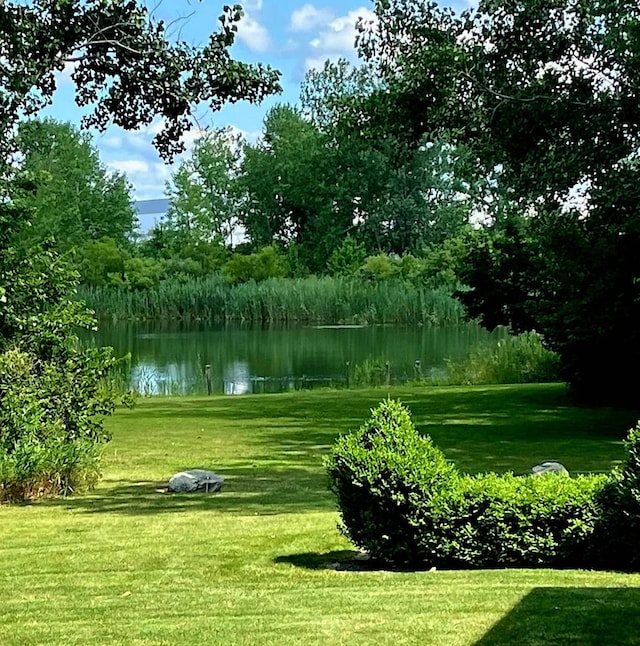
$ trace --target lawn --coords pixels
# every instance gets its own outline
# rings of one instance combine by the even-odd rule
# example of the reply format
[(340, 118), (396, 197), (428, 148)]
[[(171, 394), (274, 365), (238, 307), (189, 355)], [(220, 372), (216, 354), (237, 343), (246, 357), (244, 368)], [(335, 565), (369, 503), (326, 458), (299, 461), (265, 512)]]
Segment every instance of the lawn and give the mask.
[[(422, 572), (334, 570), (326, 566), (349, 559), (351, 547), (335, 528), (338, 518), (321, 463), (337, 434), (358, 427), (386, 390), (316, 392), (224, 398), (142, 399), (133, 410), (120, 410), (107, 423), (114, 436), (105, 453), (103, 480), (92, 494), (19, 506), (0, 506), (0, 645), (59, 644), (207, 644), (234, 645), (343, 644), (347, 645), (452, 644), (640, 644), (640, 574), (563, 570), (426, 571)], [(536, 463), (551, 459), (564, 463), (572, 473), (608, 471), (625, 457), (620, 439), (640, 414), (636, 411), (571, 407), (560, 385), (457, 388), (402, 388), (391, 391), (412, 409), (415, 423), (464, 471), (527, 471)], [(226, 477), (223, 493), (212, 495), (169, 495), (162, 490), (171, 474), (188, 467), (207, 467)]]

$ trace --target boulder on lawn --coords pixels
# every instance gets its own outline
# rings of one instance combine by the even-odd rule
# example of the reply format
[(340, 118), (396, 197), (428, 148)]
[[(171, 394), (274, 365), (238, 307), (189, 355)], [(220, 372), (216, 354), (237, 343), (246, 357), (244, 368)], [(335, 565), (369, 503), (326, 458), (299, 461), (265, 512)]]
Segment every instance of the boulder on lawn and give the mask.
[(531, 471), (533, 475), (545, 475), (549, 474), (564, 475), (569, 475), (569, 471), (559, 462), (548, 461), (534, 466)]
[(193, 469), (178, 473), (171, 477), (168, 484), (168, 492), (193, 492), (212, 493), (221, 490), (224, 478), (210, 471), (199, 469)]

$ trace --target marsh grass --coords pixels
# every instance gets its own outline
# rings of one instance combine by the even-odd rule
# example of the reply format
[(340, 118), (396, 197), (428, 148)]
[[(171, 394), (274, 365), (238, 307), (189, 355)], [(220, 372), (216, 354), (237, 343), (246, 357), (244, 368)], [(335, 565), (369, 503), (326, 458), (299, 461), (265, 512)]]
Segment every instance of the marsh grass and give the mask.
[[(105, 456), (103, 480), (91, 495), (69, 497), (22, 506), (0, 506), (0, 642), (3, 646), (105, 644), (349, 645), (594, 644), (635, 644), (640, 633), (640, 575), (569, 570), (394, 571), (353, 561), (354, 551), (336, 529), (337, 516), (321, 462), (338, 435), (359, 426), (386, 390), (308, 392), (265, 396), (144, 399), (132, 410), (120, 410), (107, 423), (114, 436)], [(473, 473), (489, 470), (523, 472), (543, 459), (559, 459), (574, 473), (607, 471), (624, 459), (621, 437), (635, 422), (637, 411), (572, 407), (560, 385), (469, 387), (399, 388), (389, 390), (411, 409), (418, 429), (429, 434), (462, 471)], [(187, 467), (207, 467), (226, 477), (224, 490), (218, 495), (168, 495), (163, 490), (170, 475)]]
[(218, 275), (205, 278), (182, 281), (165, 281), (156, 287), (145, 290), (129, 291), (113, 287), (83, 288), (78, 294), (96, 313), (99, 319), (126, 320), (194, 320), (260, 322), (377, 323), (457, 325), (465, 321), (463, 306), (452, 297), (450, 287), (431, 289), (416, 287), (400, 281), (373, 282), (339, 277), (312, 277), (296, 279), (273, 278), (257, 283), (252, 281), (237, 285), (231, 285)]
[(559, 358), (557, 354), (545, 348), (540, 335), (535, 332), (527, 332), (519, 335), (509, 336), (495, 344), (483, 344), (473, 347), (464, 359), (458, 361), (446, 360), (446, 376), (437, 381), (453, 385), (473, 385), (523, 383), (547, 383), (561, 380)]

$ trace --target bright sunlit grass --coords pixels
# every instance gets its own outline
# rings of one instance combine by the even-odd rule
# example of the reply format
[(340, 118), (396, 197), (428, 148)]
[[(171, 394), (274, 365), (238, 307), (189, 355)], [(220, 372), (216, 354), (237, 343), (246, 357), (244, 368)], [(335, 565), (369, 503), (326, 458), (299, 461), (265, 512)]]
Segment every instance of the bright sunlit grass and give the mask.
[[(142, 400), (133, 411), (121, 410), (107, 423), (115, 436), (105, 453), (103, 481), (92, 495), (0, 508), (0, 645), (49, 644), (376, 644), (637, 644), (640, 633), (640, 575), (602, 572), (534, 570), (404, 572), (382, 571), (336, 571), (325, 566), (349, 558), (351, 547), (336, 530), (337, 516), (321, 462), (338, 433), (358, 427), (386, 391), (366, 390), (260, 396)], [(608, 470), (623, 460), (622, 436), (636, 420), (637, 412), (571, 407), (559, 385), (458, 388), (404, 388), (391, 391), (413, 410), (414, 420), (463, 471), (528, 471), (536, 462), (559, 459), (573, 473)], [(171, 474), (188, 467), (207, 467), (227, 478), (223, 492), (216, 495), (168, 495), (163, 490)]]

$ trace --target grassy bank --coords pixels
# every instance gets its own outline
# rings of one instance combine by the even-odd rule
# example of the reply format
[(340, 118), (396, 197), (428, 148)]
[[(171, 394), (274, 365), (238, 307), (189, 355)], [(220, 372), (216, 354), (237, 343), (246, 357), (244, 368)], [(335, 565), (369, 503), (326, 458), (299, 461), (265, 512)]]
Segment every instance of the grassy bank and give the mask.
[[(405, 572), (381, 571), (336, 571), (325, 566), (348, 558), (350, 547), (335, 528), (337, 517), (320, 462), (337, 435), (359, 425), (384, 394), (384, 390), (332, 391), (235, 398), (194, 398), (143, 400), (133, 411), (121, 410), (107, 423), (115, 435), (105, 454), (104, 480), (92, 495), (0, 509), (0, 644), (45, 644), (448, 644), (632, 644), (640, 633), (640, 575), (603, 572), (534, 570)], [(412, 409), (418, 428), (430, 433), (436, 443), (463, 471), (528, 471), (533, 464), (550, 458), (563, 462), (573, 473), (607, 471), (624, 458), (621, 436), (636, 421), (637, 411), (570, 407), (560, 385), (460, 388), (403, 388), (392, 391)], [(212, 496), (167, 495), (161, 489), (176, 470), (198, 466), (212, 469), (227, 478), (223, 493)]]
[(338, 277), (313, 277), (297, 279), (269, 279), (259, 283), (251, 282), (232, 286), (219, 276), (183, 281), (166, 281), (150, 289), (129, 291), (113, 287), (83, 288), (78, 295), (96, 312), (99, 319), (126, 320), (189, 320), (276, 322), (373, 323), (456, 325), (466, 320), (462, 305), (451, 297), (451, 289), (444, 287), (436, 289), (417, 288), (400, 281), (383, 281), (378, 283)]

